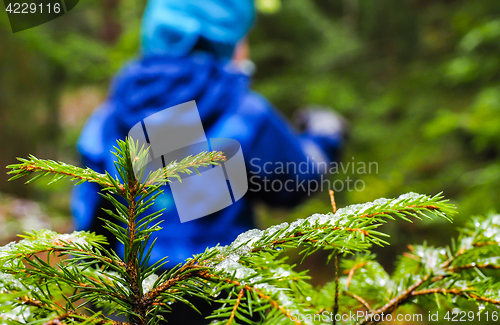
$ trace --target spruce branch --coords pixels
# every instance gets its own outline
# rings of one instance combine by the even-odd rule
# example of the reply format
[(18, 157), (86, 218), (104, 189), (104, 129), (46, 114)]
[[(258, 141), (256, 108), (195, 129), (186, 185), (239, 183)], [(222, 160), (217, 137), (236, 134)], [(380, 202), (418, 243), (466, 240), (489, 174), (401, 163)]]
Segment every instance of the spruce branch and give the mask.
[[(106, 211), (114, 219), (104, 220), (106, 226), (125, 246), (125, 257), (123, 261), (115, 252), (103, 249), (101, 245), (107, 243), (103, 237), (84, 232), (78, 232), (68, 235), (61, 235), (48, 231), (28, 232), (19, 243), (12, 243), (0, 249), (0, 284), (0, 288), (20, 297), (6, 309), (14, 310), (21, 308), (37, 309), (37, 316), (43, 309), (48, 316), (44, 321), (49, 324), (61, 322), (93, 324), (102, 324), (112, 322), (97, 312), (91, 318), (80, 316), (77, 310), (89, 302), (110, 306), (119, 314), (126, 314), (133, 324), (146, 324), (148, 320), (147, 312), (150, 307), (144, 283), (158, 271), (162, 264), (148, 265), (151, 250), (146, 250), (152, 232), (159, 229), (159, 223), (154, 224), (162, 212), (142, 216), (161, 192), (160, 179), (164, 183), (173, 177), (179, 178), (179, 173), (197, 172), (197, 168), (217, 164), (225, 159), (221, 152), (204, 152), (170, 164), (165, 168), (152, 172), (147, 183), (140, 183), (134, 173), (132, 157), (146, 157), (146, 149), (137, 150), (133, 141), (118, 141), (115, 154), (116, 177), (108, 173), (101, 174), (89, 169), (84, 169), (58, 162), (39, 159), (33, 156), (28, 159), (19, 159), (21, 164), (11, 165), (9, 174), (14, 175), (11, 180), (35, 174), (28, 183), (46, 175), (54, 174), (51, 183), (66, 178), (77, 180), (77, 184), (85, 181), (97, 183), (102, 186), (102, 196), (113, 204), (115, 211)], [(87, 301), (78, 307), (73, 304), (82, 298)], [(50, 261), (52, 255), (60, 260), (55, 266)], [(60, 298), (66, 300), (66, 306), (62, 305), (56, 300)], [(119, 200), (116, 196), (121, 197), (124, 201)], [(121, 226), (122, 221), (127, 227)]]
[[(451, 206), (439, 196), (433, 197), (411, 193), (392, 200), (382, 199), (362, 205), (355, 205), (337, 210), (335, 214), (315, 214), (308, 218), (295, 221), (291, 224), (285, 223), (272, 227), (263, 231), (254, 229), (242, 234), (230, 245), (224, 248), (214, 248), (216, 258), (224, 258), (233, 254), (240, 256), (248, 253), (273, 252), (278, 246), (282, 248), (297, 248), (304, 245), (307, 249), (302, 252), (307, 256), (319, 248), (328, 249), (333, 248), (346, 253), (365, 251), (373, 244), (382, 245), (388, 243), (380, 238), (387, 236), (375, 230), (394, 216), (410, 221), (407, 216), (417, 217), (434, 215), (447, 218), (445, 212), (450, 214), (454, 212)], [(436, 208), (426, 209), (427, 205)]]
[(340, 293), (339, 288), (339, 264), (340, 254), (336, 254), (334, 255), (335, 275), (335, 296), (333, 310), (333, 324), (335, 325), (336, 323), (336, 317), (334, 317), (338, 314), (339, 308), (339, 297)]
[[(264, 291), (264, 290), (257, 287), (258, 285), (253, 286), (228, 277), (222, 277), (218, 275), (213, 274), (209, 272), (205, 271), (200, 274), (200, 276), (208, 280), (212, 281), (216, 281), (216, 283), (224, 282), (232, 285), (236, 287), (240, 287), (245, 290), (256, 294), (257, 297), (265, 302), (264, 306), (268, 305), (273, 308), (279, 311), (283, 315), (290, 319), (292, 311), (285, 307), (283, 301), (281, 301), (272, 294)], [(294, 323), (298, 325), (302, 323), (298, 321)], [(270, 288), (267, 286), (261, 286), (264, 288)], [(239, 299), (241, 303), (241, 300), (243, 297)]]
[(7, 173), (10, 175), (14, 175), (9, 180), (9, 181), (34, 174), (39, 173), (34, 177), (26, 182), (26, 184), (30, 183), (41, 177), (53, 174), (54, 176), (49, 184), (56, 182), (64, 178), (68, 178), (79, 181), (77, 184), (85, 181), (97, 183), (105, 187), (112, 187), (113, 185), (109, 180), (107, 175), (105, 174), (98, 173), (89, 168), (85, 169), (66, 164), (66, 163), (49, 160), (40, 159), (32, 155), (29, 155), (29, 159), (16, 158), (23, 163), (19, 164), (13, 164), (6, 167), (12, 170)]
[(454, 289), (438, 288), (432, 288), (430, 289), (426, 289), (412, 292), (410, 296), (414, 297), (422, 295), (438, 294), (447, 295), (452, 295), (459, 296), (475, 300), (475, 301), (484, 302), (500, 306), (500, 299), (497, 299), (480, 296), (467, 292), (475, 290), (471, 288), (462, 289), (452, 288)]
[(392, 299), (386, 304), (380, 308), (376, 309), (366, 316), (364, 320), (357, 323), (357, 324), (361, 325), (374, 322), (372, 320), (378, 315), (391, 313), (399, 306), (403, 304), (412, 297), (413, 291), (419, 287), (428, 280), (429, 276), (426, 276), (410, 286), (406, 290), (396, 297)]
[[(122, 196), (126, 195), (125, 187), (117, 176), (113, 177), (108, 173), (99, 173), (89, 168), (81, 168), (64, 163), (51, 160), (40, 159), (30, 154), (28, 159), (21, 158), (17, 158), (21, 163), (7, 166), (10, 171), (6, 173), (13, 176), (8, 180), (10, 181), (27, 176), (36, 175), (25, 183), (30, 183), (44, 176), (53, 175), (53, 179), (47, 184), (51, 184), (65, 178), (69, 178), (73, 181), (78, 181), (76, 185), (85, 182), (97, 183), (106, 189), (110, 189), (114, 194), (118, 194)], [(212, 165), (216, 165), (227, 160), (222, 152), (215, 151), (213, 152), (202, 152), (194, 156), (190, 156), (185, 158), (179, 162), (174, 161), (164, 168), (153, 172), (148, 176), (147, 181), (141, 184), (141, 190), (159, 183), (169, 182), (170, 177), (180, 179), (179, 173), (191, 174), (193, 171), (198, 173), (198, 168)], [(131, 139), (124, 141), (118, 140), (118, 147), (114, 148), (118, 151), (114, 153), (118, 160), (116, 166), (122, 180), (135, 178), (132, 165), (137, 163), (141, 160), (147, 159), (149, 148), (143, 147), (139, 148), (136, 142)], [(126, 170), (127, 175), (121, 173)]]
[(362, 298), (348, 291), (347, 291), (342, 292), (346, 295), (351, 297), (355, 299), (364, 307), (371, 313), (373, 313), (373, 310), (371, 306)]
[(229, 320), (227, 321), (227, 325), (233, 324), (232, 323), (235, 318), (236, 313), (240, 305), (242, 299), (245, 293), (245, 288), (241, 288), (239, 293), (237, 297), (236, 303), (235, 303), (230, 316)]
[(145, 186), (150, 186), (159, 182), (163, 182), (169, 178), (174, 177), (178, 179), (181, 179), (179, 175), (180, 173), (190, 174), (194, 172), (199, 173), (198, 170), (199, 167), (206, 167), (212, 165), (216, 165), (227, 160), (222, 152), (202, 152), (194, 156), (189, 156), (180, 161), (181, 162), (174, 161), (169, 164), (164, 169), (150, 175), (145, 182)]
[(359, 269), (366, 265), (366, 262), (363, 262), (356, 264), (350, 269), (343, 272), (348, 274), (348, 275), (346, 283), (346, 290), (349, 289), (350, 284), (353, 278), (355, 272)]
[[(439, 198), (411, 194), (392, 200), (381, 200), (369, 204), (350, 207), (338, 210), (336, 214), (314, 215), (307, 219), (298, 221), (290, 225), (286, 223), (272, 227), (264, 231), (252, 230), (239, 236), (232, 244), (226, 247), (217, 247), (198, 257), (200, 265), (213, 267), (215, 271), (234, 277), (238, 284), (248, 285), (255, 283), (262, 285), (272, 292), (278, 293), (282, 290), (288, 290), (288, 287), (276, 286), (276, 279), (282, 277), (273, 278), (273, 274), (266, 275), (267, 265), (261, 265), (257, 259), (260, 254), (272, 254), (278, 245), (283, 248), (292, 248), (314, 244), (320, 247), (328, 246), (341, 250), (345, 253), (350, 253), (358, 251), (366, 251), (372, 242), (381, 243), (373, 239), (382, 234), (373, 230), (383, 223), (385, 218), (389, 218), (401, 216), (406, 220), (406, 216), (424, 215), (424, 211), (441, 216), (440, 205), (442, 205), (443, 210), (452, 211), (449, 205)], [(337, 290), (334, 296), (337, 301), (341, 290)], [(424, 206), (432, 206), (432, 209), (424, 210)], [(338, 243), (330, 241), (330, 239), (338, 239)], [(305, 251), (305, 255), (309, 255), (311, 251)], [(286, 295), (282, 295), (286, 305)], [(367, 218), (367, 212), (372, 216)], [(286, 275), (292, 275), (287, 270)], [(349, 246), (350, 240), (353, 246)], [(409, 206), (416, 210), (411, 210)]]
[[(409, 245), (409, 253), (404, 253), (391, 280), (387, 275), (383, 287), (372, 286), (374, 290), (384, 290), (393, 297), (385, 304), (371, 311), (359, 324), (376, 323), (376, 315), (391, 313), (399, 307), (409, 303), (415, 303), (418, 296), (422, 298), (439, 295), (445, 298), (445, 304), (453, 297), (474, 301), (478, 305), (500, 305), (500, 285), (497, 281), (499, 277), (498, 271), (500, 267), (500, 216), (493, 214), (487, 217), (476, 217), (462, 230), (458, 239), (453, 241), (451, 247), (439, 248), (429, 247), (425, 245)], [(352, 262), (344, 273), (348, 275), (345, 279), (347, 286), (355, 279), (358, 284), (363, 280), (365, 284), (363, 290), (365, 296), (370, 295), (366, 281), (357, 270), (364, 269), (364, 274), (370, 273), (376, 275), (369, 269), (374, 267), (377, 263), (360, 256), (356, 261)], [(351, 297), (363, 307), (368, 308), (362, 292), (346, 292), (346, 295)], [(373, 277), (367, 283), (376, 283), (377, 279)], [(413, 277), (417, 278), (414, 282), (408, 281)]]

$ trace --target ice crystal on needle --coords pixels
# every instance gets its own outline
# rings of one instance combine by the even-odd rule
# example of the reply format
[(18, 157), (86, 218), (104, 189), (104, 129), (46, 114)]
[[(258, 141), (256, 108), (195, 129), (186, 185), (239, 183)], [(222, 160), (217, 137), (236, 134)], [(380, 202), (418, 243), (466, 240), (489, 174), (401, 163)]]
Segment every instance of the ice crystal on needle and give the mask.
[(84, 245), (88, 244), (88, 243), (85, 237), (85, 233), (83, 232), (75, 232), (71, 234), (61, 234), (57, 235), (52, 239), (52, 243), (55, 245), (61, 245), (64, 241), (64, 243), (73, 244)]
[(153, 274), (149, 276), (142, 282), (143, 293), (145, 294), (150, 291), (158, 278), (158, 276), (159, 275)]
[(6, 245), (1, 247), (0, 248), (0, 258), (6, 257), (10, 255), (10, 254), (16, 247), (16, 242), (11, 242)]
[(81, 231), (77, 231), (70, 234), (59, 234), (50, 230), (33, 230), (30, 232), (26, 232), (23, 236), (25, 238), (17, 242), (12, 242), (0, 248), (0, 264), (6, 265), (14, 265), (16, 260), (21, 259), (25, 256), (29, 256), (38, 253), (62, 248), (69, 249), (69, 247), (82, 246), (87, 246), (89, 243), (89, 238), (93, 236), (92, 234)]
[(245, 232), (239, 235), (235, 241), (231, 244), (232, 247), (237, 248), (243, 245), (249, 246), (251, 249), (253, 246), (253, 244), (260, 240), (264, 233), (262, 230), (254, 229)]
[(26, 306), (16, 306), (11, 310), (6, 313), (4, 313), (0, 314), (0, 321), (3, 320), (7, 320), (10, 322), (0, 322), (1, 325), (8, 324), (12, 324), (12, 321), (20, 322), (25, 324), (25, 320), (31, 315), (29, 308)]
[[(286, 222), (285, 222), (278, 225), (273, 226), (265, 230), (264, 234), (267, 236), (271, 236), (275, 234), (281, 230), (285, 229), (290, 225)], [(285, 232), (284, 232), (279, 235), (279, 238), (283, 238), (285, 236)]]
[(220, 263), (215, 266), (215, 271), (222, 271), (230, 275), (234, 274), (235, 278), (239, 279), (243, 279), (249, 276), (256, 274), (256, 271), (250, 268), (246, 267), (242, 265), (238, 262), (240, 257), (236, 254), (231, 254), (225, 259)]
[(20, 281), (12, 276), (14, 275), (2, 273), (0, 271), (0, 293), (3, 289), (4, 291), (3, 287), (7, 287), (20, 291), (22, 291), (27, 289), (25, 285)]

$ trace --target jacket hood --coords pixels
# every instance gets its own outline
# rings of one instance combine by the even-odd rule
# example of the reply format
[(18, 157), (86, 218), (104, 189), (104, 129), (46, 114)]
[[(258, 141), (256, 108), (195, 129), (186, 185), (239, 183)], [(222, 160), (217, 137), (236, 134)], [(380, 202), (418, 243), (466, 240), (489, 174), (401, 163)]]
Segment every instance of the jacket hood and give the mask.
[(248, 31), (252, 25), (255, 15), (254, 0), (150, 0), (145, 11), (142, 26), (142, 50), (144, 54), (166, 54), (176, 56), (189, 55), (197, 46), (214, 54), (220, 59), (227, 60), (231, 58), (235, 45)]
[(223, 64), (213, 56), (203, 53), (182, 57), (158, 56), (147, 56), (131, 63), (115, 78), (111, 88), (109, 100), (113, 115), (118, 118), (122, 127), (130, 127), (142, 120), (146, 117), (164, 109), (193, 100), (197, 103), (198, 109), (205, 128), (209, 127), (210, 121), (234, 107), (241, 93), (242, 88), (248, 87), (248, 77)]

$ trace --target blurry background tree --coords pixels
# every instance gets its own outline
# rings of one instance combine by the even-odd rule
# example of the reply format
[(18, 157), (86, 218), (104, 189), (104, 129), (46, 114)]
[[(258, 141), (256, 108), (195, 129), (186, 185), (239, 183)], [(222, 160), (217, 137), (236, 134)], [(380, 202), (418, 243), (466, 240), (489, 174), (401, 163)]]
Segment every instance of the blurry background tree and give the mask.
[[(459, 0), (258, 0), (259, 17), (250, 37), (251, 55), (257, 66), (254, 87), (289, 117), (299, 108), (308, 104), (327, 105), (347, 116), (354, 129), (343, 161), (378, 162), (378, 174), (333, 175), (337, 178), (363, 179), (365, 191), (339, 192), (336, 197), (341, 205), (368, 201), (409, 191), (432, 193), (441, 190), (456, 203), (461, 213), (454, 221), (459, 225), (464, 221), (460, 217), (500, 209), (500, 109), (500, 2), (493, 0), (471, 1)], [(126, 62), (139, 54), (140, 21), (146, 0), (83, 0), (72, 12), (47, 24), (12, 35), (6, 14), (0, 13), (0, 166), (12, 163), (15, 157), (33, 153), (41, 157), (53, 157), (73, 163), (78, 159), (74, 145), (83, 124), (92, 110), (105, 98), (110, 79)], [(433, 244), (441, 246), (454, 227), (430, 225), (424, 222), (414, 226), (396, 224), (384, 230), (392, 234), (393, 253), (404, 251), (408, 242), (420, 242), (424, 236)], [(5, 174), (0, 172), (0, 191), (47, 202), (49, 208), (68, 214), (68, 185), (63, 184), (32, 191), (18, 183), (7, 183)], [(263, 226), (277, 223), (276, 219), (292, 220), (310, 213), (330, 210), (327, 193), (322, 193), (291, 213), (260, 208)], [(385, 264), (391, 264), (392, 259), (385, 249)], [(272, 214), (274, 222), (267, 221)]]

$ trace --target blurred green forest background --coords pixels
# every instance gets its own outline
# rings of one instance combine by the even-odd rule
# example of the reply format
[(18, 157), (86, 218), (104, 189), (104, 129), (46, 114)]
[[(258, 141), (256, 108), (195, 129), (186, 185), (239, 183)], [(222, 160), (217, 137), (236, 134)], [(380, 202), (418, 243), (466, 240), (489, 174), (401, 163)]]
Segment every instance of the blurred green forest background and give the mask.
[[(394, 223), (384, 230), (391, 233), (393, 246), (382, 253), (388, 262), (395, 253), (405, 250), (408, 243), (448, 244), (455, 227), (464, 223), (470, 215), (487, 213), (490, 209), (500, 212), (500, 1), (496, 0), (282, 0), (258, 0), (259, 16), (250, 36), (251, 58), (257, 65), (253, 88), (261, 93), (290, 118), (297, 109), (310, 104), (329, 106), (348, 118), (353, 129), (344, 156), (344, 161), (378, 162), (378, 173), (367, 175), (336, 175), (341, 178), (362, 179), (366, 186), (364, 191), (340, 192), (335, 195), (340, 206), (394, 196), (410, 191), (429, 194), (441, 192), (457, 204), (460, 212), (453, 227), (445, 222)], [(128, 61), (139, 55), (140, 21), (146, 0), (83, 0), (71, 12), (47, 24), (14, 34), (10, 30), (6, 13), (0, 15), (0, 165), (4, 166), (31, 153), (43, 158), (53, 158), (71, 163), (79, 163), (75, 144), (86, 117), (105, 99), (111, 77)], [(6, 173), (0, 174), (0, 219), (2, 234), (18, 231), (7, 222), (30, 210), (12, 196), (32, 199), (44, 205), (31, 207), (36, 213), (60, 216), (45, 222), (69, 228), (69, 196), (71, 185), (63, 182), (47, 187), (41, 182), (34, 186), (23, 186), (22, 182), (8, 183)], [(259, 208), (261, 223), (266, 225), (331, 210), (328, 195), (323, 191), (292, 212)]]

